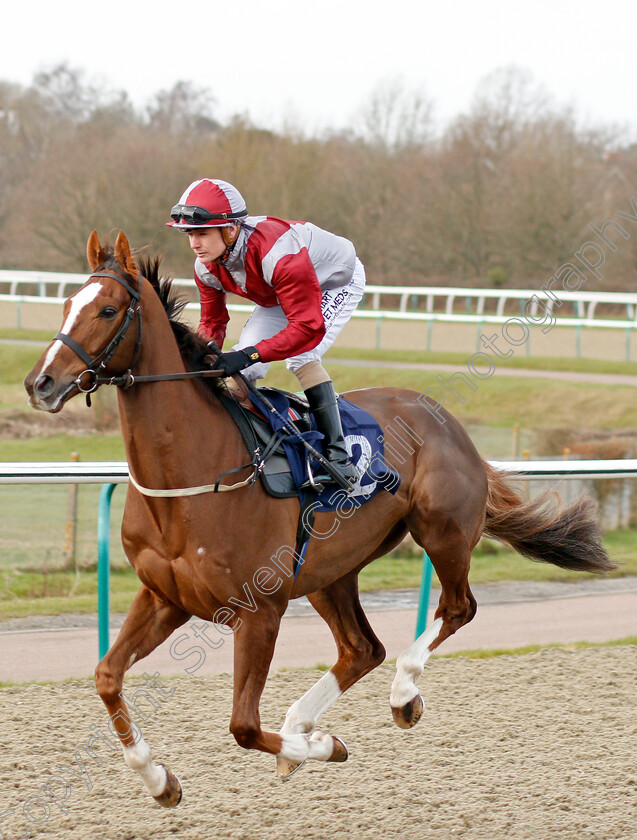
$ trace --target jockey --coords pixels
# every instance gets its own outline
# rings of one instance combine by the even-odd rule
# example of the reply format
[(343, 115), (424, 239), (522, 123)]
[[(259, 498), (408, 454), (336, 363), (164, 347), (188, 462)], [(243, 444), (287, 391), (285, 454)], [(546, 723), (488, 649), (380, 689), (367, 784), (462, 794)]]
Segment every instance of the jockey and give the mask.
[[(200, 334), (222, 347), (229, 318), (225, 300), (227, 291), (257, 303), (232, 351), (222, 353), (213, 366), (229, 377), (245, 369), (245, 377), (253, 381), (264, 377), (271, 361), (285, 360), (287, 368), (295, 374), (307, 398), (318, 429), (324, 436), (323, 446), (325, 458), (349, 481), (354, 484), (359, 476), (347, 452), (333, 383), (320, 360), (348, 321), (363, 295), (365, 284), (365, 272), (351, 242), (307, 222), (293, 222), (267, 216), (249, 216), (243, 198), (236, 188), (222, 180), (204, 178), (191, 183), (172, 210), (169, 226), (187, 232), (190, 246), (196, 255), (194, 275), (201, 297)], [(323, 484), (336, 483), (325, 469), (313, 479)]]

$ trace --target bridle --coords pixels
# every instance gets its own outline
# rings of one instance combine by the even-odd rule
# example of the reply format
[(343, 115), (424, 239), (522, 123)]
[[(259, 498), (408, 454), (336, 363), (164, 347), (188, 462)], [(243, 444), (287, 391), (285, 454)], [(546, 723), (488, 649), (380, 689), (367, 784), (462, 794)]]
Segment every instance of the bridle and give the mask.
[[(141, 347), (142, 333), (142, 320), (141, 299), (142, 275), (139, 273), (139, 286), (136, 290), (128, 281), (114, 272), (103, 271), (92, 274), (90, 278), (107, 278), (114, 279), (123, 286), (130, 295), (130, 301), (123, 320), (116, 332), (106, 346), (97, 356), (93, 357), (74, 339), (67, 334), (59, 332), (53, 340), (59, 340), (73, 351), (87, 366), (73, 382), (80, 392), (86, 395), (87, 403), (90, 407), (90, 395), (102, 385), (113, 385), (126, 389), (137, 383), (142, 383), (182, 379), (209, 377), (218, 378), (223, 377), (223, 370), (207, 370), (135, 376), (131, 371), (138, 358)], [(110, 377), (99, 375), (105, 369), (123, 340), (136, 317), (138, 324), (136, 345), (128, 368), (123, 374)]]
[[(74, 339), (67, 334), (60, 332), (54, 338), (69, 347), (87, 366), (72, 383), (78, 390), (86, 395), (87, 405), (91, 404), (89, 396), (103, 384), (114, 385), (126, 389), (137, 383), (154, 382), (181, 379), (208, 377), (224, 377), (224, 371), (214, 369), (134, 376), (131, 370), (138, 358), (141, 346), (142, 332), (142, 319), (141, 304), (142, 274), (138, 274), (139, 289), (134, 288), (123, 278), (114, 272), (104, 271), (92, 274), (90, 278), (111, 278), (121, 284), (130, 295), (130, 301), (124, 317), (114, 336), (97, 356), (93, 357)], [(249, 483), (253, 484), (264, 465), (258, 447), (253, 456), (258, 460), (228, 471), (222, 475), (239, 471), (248, 467), (253, 467), (253, 476), (232, 486), (220, 486), (221, 475), (215, 484), (177, 490), (153, 490), (140, 485), (130, 476), (139, 491), (150, 496), (179, 496), (236, 489)], [(274, 405), (250, 383), (245, 378), (237, 374), (249, 390), (258, 395), (268, 411), (276, 415), (288, 433), (299, 437), (304, 447), (337, 481), (349, 494), (354, 489), (317, 450), (303, 438), (291, 420), (280, 415)], [(111, 377), (103, 377), (98, 374), (105, 369), (122, 341), (136, 316), (138, 320), (138, 331), (135, 349), (129, 366), (124, 374)], [(211, 342), (217, 354), (221, 351)], [(88, 382), (84, 384), (83, 379), (88, 375)]]
[[(59, 340), (71, 349), (87, 366), (85, 370), (80, 373), (74, 383), (79, 391), (87, 395), (87, 399), (102, 384), (118, 384), (124, 385), (132, 375), (130, 371), (138, 357), (141, 345), (142, 331), (141, 298), (141, 275), (139, 275), (139, 289), (136, 289), (123, 278), (113, 272), (106, 271), (93, 274), (89, 280), (93, 278), (107, 278), (114, 279), (123, 286), (130, 295), (130, 301), (124, 317), (115, 334), (104, 348), (97, 356), (93, 357), (76, 341), (70, 335), (60, 332), (55, 336), (54, 340)], [(138, 331), (135, 349), (128, 371), (123, 377), (102, 377), (98, 374), (105, 369), (128, 332), (129, 328), (136, 316), (138, 320)]]

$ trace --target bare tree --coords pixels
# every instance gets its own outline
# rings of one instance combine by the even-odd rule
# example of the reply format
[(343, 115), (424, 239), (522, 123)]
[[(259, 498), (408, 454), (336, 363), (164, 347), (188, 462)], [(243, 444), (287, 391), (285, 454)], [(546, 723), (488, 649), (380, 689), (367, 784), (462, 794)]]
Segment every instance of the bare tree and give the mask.
[(382, 82), (375, 88), (368, 103), (361, 112), (362, 137), (375, 145), (393, 151), (409, 146), (421, 146), (431, 141), (434, 134), (433, 116), (434, 110), (433, 103), (422, 89), (408, 90), (402, 78), (394, 78)]
[(215, 100), (211, 92), (205, 88), (199, 88), (187, 81), (177, 81), (171, 89), (158, 92), (154, 97), (147, 109), (150, 124), (156, 131), (171, 133), (182, 133), (192, 131), (202, 131), (214, 132), (219, 128), (219, 124), (213, 117), (213, 108)]
[[(245, 116), (238, 116), (221, 126), (215, 120), (212, 92), (181, 82), (157, 94), (145, 111), (136, 112), (124, 92), (111, 91), (64, 64), (39, 74), (30, 88), (0, 82), (0, 259), (2, 266), (81, 271), (85, 270), (84, 241), (94, 226), (104, 234), (124, 228), (136, 246), (150, 245), (164, 252), (167, 271), (189, 276), (193, 260), (184, 238), (163, 226), (170, 209), (187, 184), (201, 175), (233, 181), (246, 198), (250, 213), (309, 220), (352, 240), (366, 265), (369, 282), (536, 286), (591, 236), (589, 222), (602, 223), (618, 209), (625, 209), (637, 183), (636, 148), (610, 127), (581, 128), (568, 108), (558, 107), (525, 71), (505, 67), (479, 84), (472, 105), (438, 137), (434, 135), (431, 104), (422, 90), (408, 91), (400, 81), (390, 80), (376, 90), (354, 129), (312, 137), (291, 126), (276, 132), (262, 129)], [(637, 236), (607, 257), (607, 287), (631, 287), (637, 262)], [(37, 208), (36, 222), (27, 226), (15, 206)]]

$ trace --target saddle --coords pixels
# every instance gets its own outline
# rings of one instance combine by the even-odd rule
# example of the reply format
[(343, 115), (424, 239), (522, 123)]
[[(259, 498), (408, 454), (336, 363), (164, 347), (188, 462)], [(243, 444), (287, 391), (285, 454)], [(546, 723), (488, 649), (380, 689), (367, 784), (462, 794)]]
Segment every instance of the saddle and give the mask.
[[(253, 459), (251, 463), (266, 492), (276, 498), (297, 497), (319, 503), (313, 505), (315, 510), (336, 510), (343, 506), (344, 491), (331, 485), (314, 492), (298, 489), (307, 481), (312, 460), (304, 443), (322, 452), (322, 436), (316, 429), (305, 399), (295, 394), (269, 387), (261, 387), (249, 392), (250, 403), (236, 401), (222, 394), (217, 396), (236, 424)], [(338, 402), (346, 442), (351, 458), (359, 473), (359, 479), (348, 496), (351, 504), (358, 507), (383, 490), (395, 493), (400, 483), (399, 475), (387, 465), (384, 456), (383, 434), (377, 421), (368, 412), (340, 396)], [(274, 414), (258, 397), (261, 393), (275, 410)], [(290, 419), (294, 428), (281, 428)]]
[[(222, 394), (218, 394), (221, 403), (228, 412), (240, 431), (248, 451), (258, 462), (258, 475), (266, 492), (276, 498), (299, 497), (299, 491), (294, 480), (288, 457), (283, 444), (285, 434), (274, 430), (267, 416), (252, 403), (250, 408), (246, 408), (246, 402), (239, 402)], [(278, 389), (263, 386), (257, 389), (271, 401), (276, 401), (285, 407), (280, 398), (283, 397), (287, 404), (288, 417), (302, 434), (313, 430), (313, 425), (307, 401), (303, 396)]]
[[(359, 507), (383, 489), (394, 494), (400, 485), (400, 478), (396, 472), (387, 466), (384, 459), (383, 436), (376, 420), (367, 412), (339, 396), (339, 408), (346, 440), (349, 444), (350, 453), (360, 475), (351, 495), (344, 498), (344, 490), (329, 485), (319, 493), (299, 489), (310, 473), (310, 458), (300, 438), (320, 450), (322, 435), (316, 431), (305, 399), (291, 393), (272, 388), (262, 387), (249, 392), (250, 407), (223, 394), (218, 394), (219, 400), (236, 424), (251, 455), (255, 482), (258, 475), (266, 492), (276, 498), (299, 497), (300, 511), (297, 529), (294, 568), (295, 579), (303, 562), (312, 532), (315, 511), (342, 510), (343, 504)], [(263, 394), (276, 413), (275, 417), (258, 395)], [(288, 419), (293, 421), (294, 430), (282, 428)]]

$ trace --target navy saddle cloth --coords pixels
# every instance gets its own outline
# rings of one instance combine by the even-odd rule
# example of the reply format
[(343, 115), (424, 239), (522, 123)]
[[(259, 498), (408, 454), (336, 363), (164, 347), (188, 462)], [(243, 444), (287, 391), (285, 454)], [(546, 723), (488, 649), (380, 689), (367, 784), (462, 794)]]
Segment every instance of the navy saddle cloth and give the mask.
[[(258, 389), (275, 408), (278, 415), (274, 414), (257, 395), (250, 393), (250, 399), (263, 417), (220, 394), (220, 400), (240, 430), (249, 453), (255, 453), (263, 486), (267, 493), (278, 498), (299, 497), (302, 493), (298, 488), (308, 479), (308, 462), (312, 463), (312, 456), (308, 453), (301, 440), (305, 440), (322, 454), (322, 434), (317, 431), (304, 398), (273, 388), (264, 387)], [(328, 511), (342, 507), (346, 498), (358, 507), (384, 489), (394, 494), (400, 485), (400, 476), (385, 463), (382, 431), (378, 423), (370, 414), (342, 397), (338, 397), (338, 402), (347, 448), (360, 476), (352, 494), (348, 494), (336, 485), (331, 485), (316, 495), (314, 509)], [(294, 434), (283, 428), (286, 419), (291, 419), (300, 434)]]

